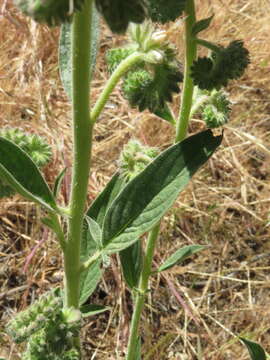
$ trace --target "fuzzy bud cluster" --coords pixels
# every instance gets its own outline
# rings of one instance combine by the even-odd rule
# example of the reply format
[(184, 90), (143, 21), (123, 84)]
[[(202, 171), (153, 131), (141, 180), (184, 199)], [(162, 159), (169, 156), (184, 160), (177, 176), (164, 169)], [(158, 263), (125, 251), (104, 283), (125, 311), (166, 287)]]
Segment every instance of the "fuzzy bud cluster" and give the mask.
[(71, 17), (75, 11), (81, 10), (85, 0), (14, 0), (15, 5), (19, 7), (23, 13), (31, 17), (36, 21), (40, 23), (45, 23), (50, 26), (55, 26), (68, 21), (72, 18)]
[(17, 314), (15, 318), (10, 321), (7, 327), (7, 331), (16, 343), (20, 343), (26, 340), (34, 333), (41, 329), (45, 326), (46, 322), (54, 319), (56, 313), (59, 312), (62, 307), (62, 298), (55, 296), (55, 292), (50, 292), (43, 295), (35, 302), (24, 311)]
[(156, 148), (143, 145), (137, 140), (130, 140), (125, 146), (122, 152), (119, 160), (120, 166), (120, 171), (127, 180), (129, 181), (142, 172), (147, 165), (159, 154), (159, 150)]
[(229, 80), (237, 79), (241, 77), (250, 62), (248, 50), (243, 46), (243, 42), (239, 40), (235, 40), (230, 43), (228, 47), (215, 47), (218, 49), (212, 52), (210, 57), (199, 57), (197, 61), (194, 62), (191, 75), (195, 84), (200, 88), (209, 90), (216, 89), (218, 90), (222, 87), (227, 86)]

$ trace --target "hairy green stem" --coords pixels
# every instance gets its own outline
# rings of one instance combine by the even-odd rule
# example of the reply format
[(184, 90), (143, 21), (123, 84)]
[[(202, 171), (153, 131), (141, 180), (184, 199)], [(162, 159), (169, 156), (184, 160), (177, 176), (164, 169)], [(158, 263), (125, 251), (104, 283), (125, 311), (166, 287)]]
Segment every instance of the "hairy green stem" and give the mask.
[(198, 38), (195, 39), (197, 40), (195, 40), (197, 44), (205, 47), (214, 52), (219, 53), (221, 49), (219, 46), (212, 43), (206, 40)]
[(131, 323), (130, 335), (129, 340), (126, 360), (135, 360), (137, 342), (138, 340), (138, 332), (141, 315), (143, 308), (148, 287), (149, 278), (151, 274), (151, 270), (155, 247), (158, 238), (160, 226), (160, 221), (151, 231), (148, 236), (146, 249), (144, 258), (144, 262), (142, 272), (140, 277), (140, 281), (136, 296), (134, 310)]
[(91, 122), (94, 124), (104, 107), (110, 95), (121, 78), (129, 69), (141, 60), (144, 56), (144, 54), (139, 52), (134, 52), (121, 62), (116, 69), (115, 69), (107, 83), (99, 97), (96, 103), (91, 112)]
[[(185, 27), (185, 41), (186, 45), (185, 56), (186, 59), (184, 77), (184, 83), (180, 115), (176, 125), (176, 131), (175, 142), (181, 141), (186, 137), (192, 102), (194, 86), (190, 74), (190, 68), (196, 58), (197, 48), (196, 43), (191, 33), (192, 27), (196, 20), (195, 13), (195, 7), (194, 0), (187, 0), (186, 8), (185, 10), (187, 17)], [(140, 320), (145, 300), (145, 296), (148, 288), (149, 279), (151, 275), (151, 268), (153, 260), (156, 243), (159, 235), (160, 225), (160, 221), (150, 232), (147, 240), (147, 244), (142, 272), (140, 278), (139, 288), (136, 296), (134, 310), (131, 323), (131, 327), (126, 360), (135, 360), (136, 350)]]
[(192, 35), (192, 27), (196, 21), (194, 0), (187, 0), (185, 12), (187, 17), (185, 21), (185, 47), (186, 45), (185, 54), (185, 65), (184, 76), (183, 93), (181, 103), (179, 118), (176, 127), (176, 132), (175, 141), (177, 142), (182, 140), (186, 137), (192, 104), (193, 92), (194, 88), (193, 81), (190, 75), (190, 70), (193, 63), (196, 58), (197, 48), (196, 39)]
[(70, 212), (70, 216), (68, 220), (68, 232), (64, 255), (65, 283), (65, 307), (71, 307), (78, 308), (79, 304), (80, 264), (80, 251), (83, 221), (87, 195), (88, 184), (90, 165), (92, 138), (92, 125), (90, 121), (90, 67), (91, 25), (90, 27), (93, 0), (86, 0), (83, 10), (75, 14), (72, 25), (72, 109), (73, 131), (73, 167), (71, 193), (69, 205)]

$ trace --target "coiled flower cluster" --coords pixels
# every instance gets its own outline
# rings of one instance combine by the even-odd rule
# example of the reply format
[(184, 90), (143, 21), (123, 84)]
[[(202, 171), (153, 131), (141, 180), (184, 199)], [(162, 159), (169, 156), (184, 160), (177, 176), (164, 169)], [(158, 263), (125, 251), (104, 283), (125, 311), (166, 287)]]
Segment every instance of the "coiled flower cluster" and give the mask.
[(129, 181), (142, 172), (147, 165), (159, 154), (159, 150), (156, 148), (143, 145), (137, 140), (130, 140), (124, 147), (119, 160), (120, 170), (121, 173), (127, 181)]
[(85, 0), (23, 0), (14, 0), (16, 6), (18, 6), (24, 14), (30, 16), (36, 21), (40, 23), (45, 23), (50, 26), (55, 26), (70, 20), (72, 16), (75, 11), (81, 10)]
[(79, 351), (73, 347), (71, 339), (78, 335), (81, 327), (81, 319), (80, 312), (72, 309), (68, 309), (62, 310), (63, 302), (59, 291), (52, 291), (43, 295), (33, 304), (26, 310), (17, 314), (15, 318), (10, 321), (7, 328), (7, 333), (13, 338), (14, 342), (19, 343), (27, 341), (27, 348), (21, 360), (79, 360), (80, 356)]
[[(0, 131), (0, 136), (5, 138), (10, 141), (14, 143), (27, 153), (36, 165), (41, 168), (48, 164), (51, 159), (52, 155), (52, 151), (50, 146), (46, 142), (43, 138), (35, 134), (29, 134), (17, 128), (5, 128)], [(0, 181), (0, 198), (11, 196), (15, 194), (15, 192), (10, 186), (5, 184), (2, 179)]]
[(201, 89), (211, 90), (216, 89), (218, 90), (222, 87), (227, 86), (229, 80), (237, 79), (241, 77), (250, 62), (249, 53), (247, 49), (243, 45), (243, 41), (239, 40), (234, 40), (226, 48), (221, 46), (214, 46), (215, 50), (211, 52), (210, 57), (199, 57), (198, 60), (193, 63), (191, 75), (195, 84)]

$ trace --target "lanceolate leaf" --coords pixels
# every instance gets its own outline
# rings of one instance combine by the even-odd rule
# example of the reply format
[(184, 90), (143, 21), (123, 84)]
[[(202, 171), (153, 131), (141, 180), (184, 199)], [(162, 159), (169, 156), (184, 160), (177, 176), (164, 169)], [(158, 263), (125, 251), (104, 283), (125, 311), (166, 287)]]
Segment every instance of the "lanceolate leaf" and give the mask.
[(240, 339), (246, 346), (249, 352), (251, 360), (266, 360), (266, 355), (264, 350), (260, 345), (256, 343), (241, 337), (240, 338)]
[(102, 305), (88, 304), (81, 306), (80, 309), (83, 318), (90, 317), (88, 316), (93, 316), (110, 310), (110, 308)]
[(93, 263), (90, 267), (81, 274), (80, 285), (80, 297), (79, 301), (80, 305), (84, 304), (96, 288), (102, 276), (102, 272), (100, 268), (101, 264), (101, 259), (98, 259), (97, 261)]
[(67, 170), (67, 168), (64, 168), (58, 175), (56, 178), (54, 185), (53, 190), (54, 197), (57, 197), (61, 188), (62, 183)]
[(137, 176), (127, 184), (121, 192), (115, 199), (106, 213), (103, 226), (103, 230), (102, 241), (105, 252), (110, 253), (117, 252), (129, 246), (133, 243), (145, 232), (152, 228), (172, 205), (180, 192), (185, 188), (192, 176), (208, 159), (220, 144), (222, 140), (222, 136), (214, 136), (210, 130), (208, 130), (187, 138), (183, 141), (172, 146), (162, 153)]
[(52, 193), (49, 187), (38, 168), (29, 156), (19, 147), (10, 141), (0, 136), (0, 177), (18, 193), (28, 199), (42, 205), (51, 211), (56, 209), (56, 204)]
[(141, 241), (137, 241), (129, 247), (123, 250), (119, 253), (124, 278), (128, 286), (132, 289), (138, 286), (138, 283), (140, 276), (143, 263), (143, 258), (141, 245)]
[(178, 265), (191, 255), (204, 249), (205, 249), (205, 246), (199, 245), (189, 245), (179, 249), (173, 254), (158, 268), (158, 272), (160, 272), (168, 269), (174, 266), (174, 265)]
[[(71, 51), (71, 23), (64, 23), (61, 28), (60, 40), (59, 45), (59, 67), (61, 80), (66, 93), (71, 100), (71, 86), (72, 80), (71, 78), (72, 74), (71, 55), (70, 57)], [(92, 25), (91, 23), (92, 31), (91, 62), (90, 67), (91, 65), (91, 72), (93, 76), (96, 63), (96, 58), (98, 50), (99, 44), (99, 34), (100, 30), (99, 25), (99, 15), (97, 11), (94, 6), (92, 17)]]
[(200, 32), (208, 28), (214, 16), (215, 15), (213, 15), (209, 17), (198, 21), (193, 25), (192, 30), (192, 35), (195, 36)]
[(173, 113), (169, 106), (168, 106), (166, 102), (163, 108), (160, 108), (158, 109), (153, 113), (164, 120), (169, 122), (173, 125), (175, 126), (175, 118)]

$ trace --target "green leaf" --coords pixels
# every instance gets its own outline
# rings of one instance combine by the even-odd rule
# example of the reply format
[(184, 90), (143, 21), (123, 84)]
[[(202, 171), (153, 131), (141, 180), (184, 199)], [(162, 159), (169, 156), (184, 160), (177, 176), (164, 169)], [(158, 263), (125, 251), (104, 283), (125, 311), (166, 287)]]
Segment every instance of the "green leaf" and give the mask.
[(81, 306), (80, 309), (83, 318), (90, 317), (88, 316), (93, 316), (110, 310), (110, 308), (102, 305), (88, 304)]
[(256, 343), (241, 337), (240, 338), (240, 339), (246, 346), (249, 352), (251, 359), (252, 360), (266, 360), (266, 355), (264, 350), (260, 345)]
[(193, 25), (192, 30), (192, 35), (195, 36), (200, 32), (208, 28), (214, 16), (215, 15), (213, 15), (209, 17), (198, 21)]
[(106, 253), (115, 253), (128, 247), (133, 243), (144, 233), (150, 230), (161, 218), (172, 205), (177, 198), (179, 193), (185, 188), (192, 176), (210, 157), (222, 141), (222, 136), (214, 136), (210, 129), (190, 137), (179, 143), (172, 146), (163, 152), (137, 176), (129, 182), (115, 199), (107, 211), (104, 219), (102, 239), (103, 246)]
[(53, 193), (55, 198), (58, 196), (63, 180), (67, 170), (67, 167), (65, 168), (60, 172), (56, 178), (53, 189)]
[(102, 236), (102, 232), (100, 227), (98, 223), (88, 216), (86, 216), (86, 220), (88, 225), (88, 231), (90, 231), (90, 233), (93, 239), (97, 245), (98, 248), (101, 248), (102, 241), (101, 243)]
[(103, 190), (94, 201), (89, 208), (87, 212), (87, 215), (93, 219), (102, 227), (103, 221), (107, 210), (110, 205), (114, 199), (118, 194), (125, 184), (125, 179), (118, 173), (116, 173), (110, 180), (107, 184)]
[(175, 126), (176, 123), (174, 114), (173, 113), (169, 106), (168, 106), (166, 102), (163, 108), (160, 108), (154, 111), (154, 114), (166, 121), (170, 122), (171, 124)]
[(84, 304), (91, 295), (95, 290), (102, 276), (102, 272), (100, 267), (101, 263), (101, 259), (99, 259), (91, 265), (83, 272), (82, 273), (80, 279), (80, 296), (79, 303), (80, 305)]
[(184, 260), (197, 252), (201, 251), (201, 250), (205, 249), (205, 246), (199, 245), (189, 245), (179, 249), (173, 254), (158, 268), (158, 272), (160, 272), (168, 269), (172, 267), (177, 264), (177, 265), (184, 261)]
[(141, 272), (143, 263), (143, 258), (141, 245), (141, 241), (137, 241), (129, 247), (123, 250), (119, 253), (122, 269), (124, 278), (128, 286), (132, 289), (138, 286), (138, 282), (140, 277)]
[[(65, 92), (71, 100), (71, 86), (72, 82), (71, 75), (72, 77), (71, 52), (71, 23), (64, 23), (61, 27), (61, 31), (59, 45), (59, 64), (60, 76)], [(98, 12), (94, 7), (92, 15), (91, 30), (92, 37), (91, 46), (91, 60), (90, 62), (92, 77), (94, 72), (96, 63), (96, 59), (99, 46), (99, 41), (100, 25), (99, 27), (100, 18)]]
[(0, 136), (0, 177), (18, 193), (24, 197), (39, 204), (40, 204), (50, 211), (54, 211), (57, 207), (52, 193), (49, 187), (38, 168), (29, 156), (19, 147), (10, 141)]

